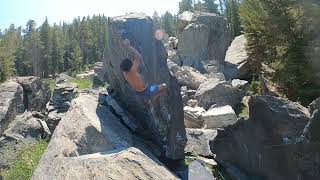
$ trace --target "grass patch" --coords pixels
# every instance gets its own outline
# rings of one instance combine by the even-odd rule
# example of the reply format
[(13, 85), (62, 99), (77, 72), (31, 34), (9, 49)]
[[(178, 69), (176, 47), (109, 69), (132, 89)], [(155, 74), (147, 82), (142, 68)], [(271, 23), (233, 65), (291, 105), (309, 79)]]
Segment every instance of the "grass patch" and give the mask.
[(48, 144), (49, 143), (44, 140), (39, 140), (35, 145), (30, 147), (23, 150), (19, 153), (18, 159), (16, 162), (9, 166), (8, 170), (5, 171), (0, 174), (3, 176), (4, 180), (26, 180), (31, 179), (32, 175), (38, 164), (43, 154), (47, 148)]
[(56, 84), (56, 80), (54, 79), (44, 79), (44, 81), (43, 79), (44, 83), (48, 85), (52, 93), (54, 91)]
[(78, 85), (79, 89), (90, 89), (92, 87), (93, 83), (94, 82), (90, 79), (75, 79), (70, 81), (73, 83), (76, 83)]

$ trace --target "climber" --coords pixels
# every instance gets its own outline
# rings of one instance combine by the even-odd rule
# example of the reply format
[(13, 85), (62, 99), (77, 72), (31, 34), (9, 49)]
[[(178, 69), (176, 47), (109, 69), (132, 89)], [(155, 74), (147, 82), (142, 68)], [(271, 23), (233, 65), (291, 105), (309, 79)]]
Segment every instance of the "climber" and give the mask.
[(136, 92), (136, 94), (142, 98), (146, 107), (150, 106), (153, 101), (157, 100), (160, 96), (160, 95), (166, 91), (167, 87), (168, 86), (164, 83), (159, 85), (152, 84), (148, 85), (146, 85), (140, 73), (139, 72), (139, 68), (141, 61), (141, 56), (137, 50), (130, 45), (130, 41), (126, 38), (123, 42), (124, 47), (128, 50), (131, 60), (127, 58), (122, 61), (120, 65), (120, 69), (121, 69), (126, 80)]

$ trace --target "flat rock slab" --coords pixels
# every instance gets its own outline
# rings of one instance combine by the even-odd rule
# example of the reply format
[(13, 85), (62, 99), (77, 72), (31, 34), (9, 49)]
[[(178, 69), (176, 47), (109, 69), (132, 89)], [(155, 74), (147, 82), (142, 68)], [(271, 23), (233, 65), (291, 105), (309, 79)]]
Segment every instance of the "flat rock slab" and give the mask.
[(223, 106), (221, 107), (213, 108), (202, 114), (202, 120), (203, 118), (205, 128), (209, 129), (213, 129), (226, 127), (226, 126), (235, 124), (237, 121), (237, 117), (234, 111), (231, 106)]

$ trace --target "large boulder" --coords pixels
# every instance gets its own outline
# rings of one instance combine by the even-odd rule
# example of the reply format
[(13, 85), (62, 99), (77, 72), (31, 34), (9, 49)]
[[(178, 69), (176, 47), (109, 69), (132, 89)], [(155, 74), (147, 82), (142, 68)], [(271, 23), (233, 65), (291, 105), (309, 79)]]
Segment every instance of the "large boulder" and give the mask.
[(0, 135), (2, 134), (9, 124), (10, 123), (12, 122), (16, 115), (25, 111), (25, 107), (23, 101), (23, 89), (21, 85), (15, 81), (14, 80), (10, 80), (5, 82), (0, 85)]
[(211, 152), (209, 144), (209, 140), (213, 140), (215, 138), (217, 134), (217, 130), (205, 129), (188, 129), (187, 127), (186, 131), (187, 135), (187, 140), (188, 138), (187, 144), (185, 148), (185, 152), (190, 153), (191, 153), (194, 155), (198, 155), (206, 157), (212, 157), (213, 155), (213, 153)]
[(10, 164), (14, 162), (17, 158), (21, 150), (27, 147), (36, 143), (38, 138), (41, 138), (47, 136), (46, 132), (45, 132), (41, 123), (43, 120), (36, 117), (35, 118), (33, 113), (29, 112), (24, 113), (16, 116), (14, 120), (13, 120), (0, 138), (0, 169), (6, 168)]
[(181, 66), (175, 74), (175, 76), (181, 86), (186, 86), (190, 89), (194, 89), (194, 90), (198, 89), (200, 85), (206, 81), (207, 81), (207, 78), (194, 68), (187, 66)]
[(244, 95), (243, 91), (238, 89), (237, 87), (232, 86), (232, 84), (228, 82), (224, 81), (218, 81), (217, 83), (216, 79), (213, 79), (201, 84), (195, 95), (195, 99), (199, 101), (198, 102), (199, 106), (206, 108), (204, 109), (209, 109), (212, 105), (219, 106), (229, 105), (233, 107), (236, 107), (241, 101)]
[(93, 178), (100, 179), (177, 179), (174, 175), (161, 164), (151, 153), (147, 155), (143, 152), (148, 150), (140, 150), (132, 146), (139, 143), (125, 126), (106, 107), (98, 105), (97, 97), (92, 95), (81, 95), (73, 101), (71, 107), (59, 124), (54, 133), (47, 149), (31, 179), (37, 180), (48, 179), (46, 180), (61, 179), (89, 179)]
[(227, 79), (238, 79), (247, 78), (248, 76), (249, 70), (247, 60), (248, 56), (246, 51), (245, 48), (246, 43), (246, 39), (244, 35), (242, 35), (235, 37), (235, 38), (228, 49), (226, 53), (225, 62), (225, 72)]
[(201, 71), (204, 71), (201, 61), (214, 60), (221, 62), (224, 60), (226, 52), (231, 40), (231, 35), (228, 26), (227, 22), (224, 17), (211, 13), (192, 13), (187, 11), (179, 15), (179, 19), (185, 24), (184, 28), (178, 37), (179, 41), (178, 49), (183, 66), (184, 65), (192, 66)]
[(227, 105), (228, 106), (216, 107), (218, 108), (213, 108), (202, 114), (202, 118), (204, 122), (204, 127), (208, 129), (213, 129), (222, 128), (231, 125), (235, 124), (237, 121), (237, 117), (234, 111), (231, 106)]
[(45, 108), (51, 97), (51, 91), (48, 85), (42, 82), (39, 77), (30, 76), (28, 77), (19, 77), (17, 78), (17, 82), (23, 87), (24, 93), (24, 102), (25, 108), (29, 111), (43, 111)]
[(320, 162), (318, 158), (320, 148), (320, 144), (310, 144), (306, 143), (292, 144), (287, 144), (285, 140), (287, 138), (294, 139), (298, 137), (302, 134), (304, 128), (310, 119), (310, 115), (307, 109), (297, 103), (270, 96), (260, 96), (256, 97), (252, 97), (249, 102), (250, 116), (250, 120), (240, 120), (234, 125), (218, 130), (218, 134), (216, 138), (209, 142), (211, 150), (216, 156), (216, 160), (223, 165), (231, 165), (242, 170), (252, 176), (258, 176), (267, 179), (274, 179), (278, 180), (287, 179), (307, 179), (314, 180), (320, 177), (318, 169)]
[[(161, 149), (163, 157), (169, 159), (176, 160), (184, 158), (184, 147), (186, 142), (186, 138), (183, 119), (183, 106), (180, 92), (180, 88), (177, 81), (170, 73), (167, 64), (167, 54), (162, 42), (156, 39), (154, 35), (155, 33), (151, 18), (143, 14), (130, 14), (123, 16), (109, 19), (109, 35), (104, 62), (107, 71), (107, 80), (113, 90), (111, 94), (119, 103), (123, 107), (138, 120), (139, 126), (146, 128), (146, 132)], [(142, 57), (140, 72), (147, 84), (154, 83), (166, 83), (168, 88), (167, 92), (160, 97), (159, 101), (155, 102), (152, 108), (146, 109), (141, 99), (125, 80), (119, 66), (122, 60), (128, 57), (128, 53), (122, 44), (122, 39), (121, 35), (130, 40), (132, 46), (136, 48), (141, 53)]]

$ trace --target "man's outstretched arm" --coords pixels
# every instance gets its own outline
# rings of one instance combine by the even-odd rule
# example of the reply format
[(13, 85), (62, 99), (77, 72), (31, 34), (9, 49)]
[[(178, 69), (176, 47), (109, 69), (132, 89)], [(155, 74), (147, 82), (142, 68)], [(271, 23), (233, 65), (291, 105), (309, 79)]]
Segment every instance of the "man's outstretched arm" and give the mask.
[(130, 44), (129, 40), (126, 39), (124, 42), (125, 47), (127, 48), (130, 56), (134, 58), (132, 58), (133, 60), (133, 69), (138, 70), (139, 67), (141, 62), (141, 56), (139, 52), (133, 47)]

